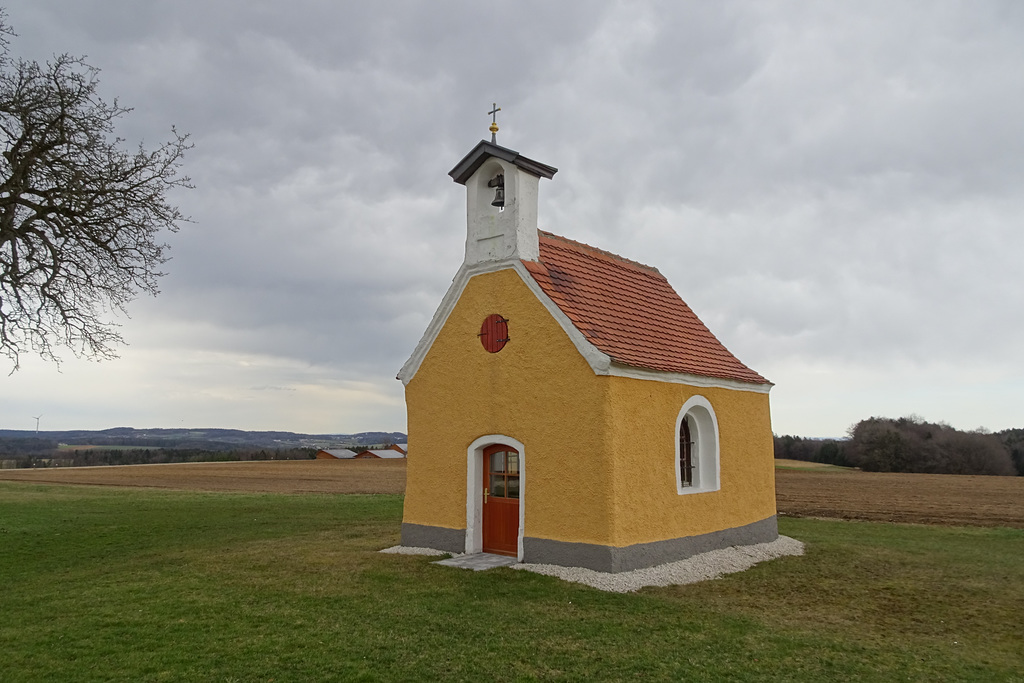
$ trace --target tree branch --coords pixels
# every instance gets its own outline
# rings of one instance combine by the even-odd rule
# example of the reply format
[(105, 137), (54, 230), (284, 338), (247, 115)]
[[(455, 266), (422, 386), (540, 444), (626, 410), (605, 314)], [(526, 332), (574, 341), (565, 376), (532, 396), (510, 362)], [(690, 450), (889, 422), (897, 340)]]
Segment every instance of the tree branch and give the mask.
[(189, 178), (179, 175), (182, 158), (192, 144), (172, 127), (173, 139), (150, 151), (140, 146), (133, 154), (122, 148), (123, 141), (113, 135), (115, 122), (131, 111), (115, 102), (107, 105), (96, 94), (98, 72), (79, 58), (61, 54), (48, 64), (6, 58), (6, 19), (0, 10), (0, 200), (0, 350), (17, 368), (20, 354), (31, 350), (48, 359), (58, 361), (56, 347), (68, 347), (77, 355), (93, 358), (115, 358), (115, 347), (123, 342), (116, 325), (105, 318), (107, 312), (124, 309), (140, 292), (155, 294), (167, 246), (158, 240), (161, 230), (175, 231), (179, 222), (188, 220), (166, 197), (173, 188), (191, 188)]

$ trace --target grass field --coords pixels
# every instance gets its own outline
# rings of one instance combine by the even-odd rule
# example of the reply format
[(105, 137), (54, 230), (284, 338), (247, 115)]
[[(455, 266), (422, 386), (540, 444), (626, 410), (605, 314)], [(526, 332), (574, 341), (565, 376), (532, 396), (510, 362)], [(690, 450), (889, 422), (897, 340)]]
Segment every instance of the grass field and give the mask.
[(818, 471), (822, 470), (843, 471), (848, 471), (854, 468), (815, 462), (776, 458), (774, 462), (776, 469), (781, 469), (790, 470), (794, 469), (799, 470), (813, 470)]
[(0, 681), (208, 681), (621, 679), (739, 681), (786, 680), (1024, 680), (1024, 531), (998, 528), (954, 528), (782, 518), (782, 532), (807, 542), (807, 556), (781, 559), (715, 581), (682, 587), (650, 588), (636, 594), (609, 594), (532, 573), (502, 569), (477, 573), (432, 565), (430, 558), (384, 555), (375, 551), (398, 542), (401, 496), (198, 492), (0, 482)]

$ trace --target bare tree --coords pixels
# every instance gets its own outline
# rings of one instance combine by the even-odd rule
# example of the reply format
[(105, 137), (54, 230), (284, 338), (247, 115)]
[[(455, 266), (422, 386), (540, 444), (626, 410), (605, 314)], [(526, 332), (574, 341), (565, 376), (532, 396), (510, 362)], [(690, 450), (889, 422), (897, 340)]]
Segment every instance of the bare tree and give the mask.
[(115, 100), (109, 105), (97, 96), (98, 71), (79, 58), (61, 54), (45, 64), (8, 58), (6, 36), (13, 35), (0, 13), (0, 140), (3, 150), (0, 160), (0, 351), (18, 368), (20, 354), (30, 350), (49, 360), (58, 361), (57, 347), (67, 347), (77, 356), (95, 359), (116, 358), (115, 347), (124, 341), (109, 314), (126, 311), (126, 305), (141, 292), (155, 295), (167, 246), (158, 239), (161, 229), (176, 231), (178, 222), (187, 220), (166, 198), (172, 187), (191, 187), (188, 178), (178, 174), (183, 155), (192, 145), (172, 128), (173, 139), (150, 151), (125, 149), (124, 141), (114, 135), (114, 123), (130, 111)]
[(916, 416), (895, 419), (873, 417), (859, 422), (850, 429), (851, 438), (844, 450), (852, 463), (866, 471), (988, 475), (1016, 475), (1009, 447), (999, 436), (978, 432), (962, 432), (946, 424), (931, 424)]

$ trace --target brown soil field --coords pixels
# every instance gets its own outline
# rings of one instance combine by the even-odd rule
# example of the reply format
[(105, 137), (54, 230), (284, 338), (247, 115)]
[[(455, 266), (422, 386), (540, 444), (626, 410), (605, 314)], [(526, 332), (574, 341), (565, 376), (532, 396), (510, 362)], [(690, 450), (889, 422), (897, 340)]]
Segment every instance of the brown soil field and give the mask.
[(405, 460), (385, 460), (354, 459), (350, 460), (312, 460), (224, 462), (30, 469), (0, 469), (0, 480), (61, 484), (145, 487), (210, 491), (271, 492), (284, 493), (404, 493), (406, 475)]
[(972, 526), (1000, 526), (1024, 528), (1024, 477), (946, 475), (862, 472), (857, 470), (812, 470), (776, 469), (776, 495), (778, 512), (783, 515), (908, 523)]
[[(809, 470), (780, 468), (776, 470), (777, 507), (781, 515), (925, 524), (1024, 527), (1024, 477), (1001, 477), (876, 473), (836, 469)], [(406, 460), (307, 460), (115, 466), (18, 470), (0, 470), (0, 480), (42, 483), (166, 488), (191, 490), (296, 493), (404, 493)]]

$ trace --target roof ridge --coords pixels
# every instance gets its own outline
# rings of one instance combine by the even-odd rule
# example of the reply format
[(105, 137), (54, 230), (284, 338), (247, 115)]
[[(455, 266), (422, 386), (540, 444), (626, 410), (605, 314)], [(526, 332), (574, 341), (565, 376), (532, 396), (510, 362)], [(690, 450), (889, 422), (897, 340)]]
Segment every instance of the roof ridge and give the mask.
[(542, 236), (550, 239), (567, 243), (598, 256), (603, 256), (612, 260), (620, 262), (625, 265), (634, 267), (654, 273), (661, 277), (664, 277), (656, 267), (645, 264), (626, 258), (614, 253), (562, 236), (542, 230), (537, 231)]

